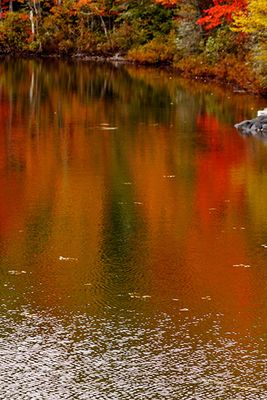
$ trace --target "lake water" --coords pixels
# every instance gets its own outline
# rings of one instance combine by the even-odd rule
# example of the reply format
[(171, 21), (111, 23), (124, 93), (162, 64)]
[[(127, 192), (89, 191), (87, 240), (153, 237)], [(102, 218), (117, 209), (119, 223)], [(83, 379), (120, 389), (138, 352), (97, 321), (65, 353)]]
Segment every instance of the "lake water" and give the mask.
[(254, 137), (242, 137), (232, 125), (253, 116), (267, 104), (263, 99), (193, 81), (184, 81), (167, 71), (126, 66), (44, 60), (5, 61), (0, 62), (0, 278), (0, 399), (31, 399), (162, 400), (267, 400), (266, 308), (267, 304), (267, 147), (265, 142)]

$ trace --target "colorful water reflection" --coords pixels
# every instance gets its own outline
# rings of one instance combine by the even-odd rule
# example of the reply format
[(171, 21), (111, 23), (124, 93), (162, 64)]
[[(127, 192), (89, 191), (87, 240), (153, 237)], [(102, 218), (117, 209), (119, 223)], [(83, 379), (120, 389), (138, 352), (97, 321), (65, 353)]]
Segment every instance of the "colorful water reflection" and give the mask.
[[(152, 358), (159, 354), (164, 358), (182, 351), (178, 364), (176, 357), (160, 374), (169, 390), (149, 393), (154, 376), (132, 395), (138, 398), (184, 399), (194, 395), (191, 386), (179, 381), (187, 368), (201, 399), (255, 398), (264, 399), (264, 373), (266, 318), (267, 210), (264, 203), (267, 197), (266, 144), (251, 138), (241, 137), (233, 127), (235, 122), (255, 115), (257, 109), (264, 108), (263, 100), (185, 81), (165, 71), (136, 68), (131, 66), (43, 61), (8, 61), (0, 63), (0, 116), (2, 121), (0, 139), (0, 257), (3, 340), (7, 345), (12, 330), (22, 329), (25, 337), (33, 335), (28, 326), (20, 322), (32, 315), (35, 326), (41, 327), (56, 346), (50, 324), (63, 324), (66, 337), (71, 326), (77, 337), (68, 340), (84, 345), (92, 330), (96, 336), (111, 323), (111, 333), (104, 336), (104, 341), (116, 342), (115, 332), (117, 328), (132, 340), (136, 333), (136, 346), (149, 346), (149, 335), (158, 345), (147, 350)], [(77, 395), (75, 381), (69, 386), (73, 398), (120, 398), (120, 391), (112, 392), (106, 384), (90, 397), (85, 388)], [(200, 363), (203, 376), (199, 382), (193, 372), (198, 362), (190, 366), (187, 349), (194, 352), (199, 345), (202, 350)], [(244, 390), (246, 375), (235, 380), (234, 365), (239, 362), (244, 369), (246, 356), (249, 361), (247, 385)], [(227, 349), (232, 346), (231, 363), (227, 362)], [(211, 369), (204, 368), (209, 352)], [(222, 377), (218, 377), (218, 361), (223, 369)], [(44, 388), (38, 395), (53, 396)], [(138, 352), (141, 366), (147, 361)], [(14, 397), (28, 393), (20, 390)], [(142, 327), (142, 335), (137, 334), (138, 326)], [(184, 366), (180, 377), (179, 363)], [(72, 367), (81, 367), (78, 360)], [(161, 334), (165, 341), (157, 342)], [(113, 364), (119, 360), (111, 356)], [(110, 380), (119, 378), (115, 373)], [(81, 319), (85, 327), (76, 322)], [(85, 372), (86, 379), (94, 386)], [(67, 398), (64, 390), (61, 398)]]

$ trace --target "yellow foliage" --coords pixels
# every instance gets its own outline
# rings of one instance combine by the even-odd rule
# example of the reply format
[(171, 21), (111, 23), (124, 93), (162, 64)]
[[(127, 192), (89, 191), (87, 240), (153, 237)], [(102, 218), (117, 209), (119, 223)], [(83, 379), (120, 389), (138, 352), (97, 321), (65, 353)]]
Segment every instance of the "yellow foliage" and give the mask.
[(254, 44), (253, 44), (250, 52), (253, 60), (254, 68), (258, 73), (261, 78), (261, 85), (266, 91), (267, 83), (267, 14), (267, 5), (266, 0), (248, 0), (248, 6), (246, 12), (236, 14), (234, 17), (232, 29), (241, 32), (249, 34), (253, 34), (254, 40)]
[(233, 25), (232, 29), (238, 31), (245, 32), (243, 33), (248, 33), (261, 32), (267, 34), (267, 5), (266, 0), (249, 0), (247, 9), (245, 12), (241, 12), (235, 15), (234, 18)]

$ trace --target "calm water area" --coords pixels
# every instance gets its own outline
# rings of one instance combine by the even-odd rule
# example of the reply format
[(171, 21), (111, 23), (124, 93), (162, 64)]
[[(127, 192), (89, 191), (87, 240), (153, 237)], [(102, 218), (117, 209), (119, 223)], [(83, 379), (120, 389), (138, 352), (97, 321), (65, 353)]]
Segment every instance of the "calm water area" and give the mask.
[(148, 400), (267, 400), (267, 311), (267, 143), (262, 138), (241, 136), (233, 127), (236, 122), (254, 117), (259, 109), (266, 107), (266, 100), (212, 85), (183, 80), (169, 71), (124, 65), (48, 60), (1, 60), (0, 65), (0, 333), (0, 399), (23, 400), (39, 399)]

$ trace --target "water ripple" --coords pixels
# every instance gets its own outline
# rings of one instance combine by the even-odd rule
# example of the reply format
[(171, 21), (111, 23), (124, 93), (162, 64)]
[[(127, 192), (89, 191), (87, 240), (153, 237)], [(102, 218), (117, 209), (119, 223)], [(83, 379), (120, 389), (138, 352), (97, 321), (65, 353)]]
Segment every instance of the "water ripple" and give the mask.
[[(193, 334), (192, 327), (196, 320), (188, 318), (184, 319), (178, 327), (169, 315), (157, 314), (147, 317), (129, 314), (95, 317), (84, 315), (76, 315), (64, 319), (44, 313), (32, 313), (26, 309), (18, 316), (1, 317), (0, 339), (0, 357), (1, 399), (108, 399), (205, 399), (266, 400), (267, 381), (265, 355), (254, 343), (243, 343), (226, 336), (222, 339), (213, 328), (213, 336), (209, 339)], [(220, 324), (218, 319), (212, 323)], [(254, 350), (252, 355), (251, 344)]]

